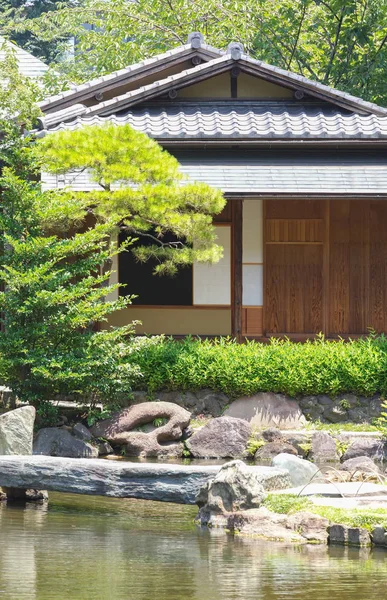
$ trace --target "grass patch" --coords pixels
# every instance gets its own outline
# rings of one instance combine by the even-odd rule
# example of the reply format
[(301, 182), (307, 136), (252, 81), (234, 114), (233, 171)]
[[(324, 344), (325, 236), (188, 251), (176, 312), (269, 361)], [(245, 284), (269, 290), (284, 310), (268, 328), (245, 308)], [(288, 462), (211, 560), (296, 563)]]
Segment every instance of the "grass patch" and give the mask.
[(387, 338), (383, 335), (379, 336), (371, 335), (365, 338), (347, 342), (342, 340), (328, 341), (321, 337), (302, 344), (284, 340), (273, 339), (267, 344), (250, 341), (240, 345), (230, 339), (204, 340), (188, 338), (182, 341), (159, 337), (142, 346), (130, 356), (129, 361), (137, 365), (142, 375), (135, 384), (141, 389), (147, 388), (150, 394), (162, 389), (187, 391), (207, 388), (223, 392), (231, 398), (268, 391), (287, 394), (291, 396), (326, 394), (333, 396), (349, 392), (369, 397), (377, 393), (387, 396)]
[(314, 505), (307, 497), (301, 497), (293, 495), (281, 494), (269, 494), (263, 504), (271, 511), (282, 514), (292, 514), (302, 511), (307, 511), (326, 518), (332, 523), (336, 523), (352, 527), (357, 527), (364, 528), (371, 532), (377, 526), (387, 527), (387, 509), (342, 509), (330, 507)]
[(339, 434), (346, 431), (353, 432), (375, 432), (379, 431), (378, 427), (375, 425), (367, 423), (355, 423), (349, 422), (333, 424), (327, 423), (323, 423), (319, 421), (314, 421), (306, 423), (305, 428), (309, 431), (318, 430), (322, 430), (332, 434)]

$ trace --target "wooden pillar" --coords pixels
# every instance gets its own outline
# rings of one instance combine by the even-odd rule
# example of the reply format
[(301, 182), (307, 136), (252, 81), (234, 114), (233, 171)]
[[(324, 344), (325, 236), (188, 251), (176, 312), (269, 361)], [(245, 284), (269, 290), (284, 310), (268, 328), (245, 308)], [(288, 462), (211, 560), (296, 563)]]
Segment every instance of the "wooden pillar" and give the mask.
[(239, 343), (242, 339), (242, 254), (243, 250), (242, 243), (242, 226), (243, 204), (243, 200), (231, 200), (232, 210), (232, 292), (231, 296), (232, 306), (232, 336), (236, 338)]

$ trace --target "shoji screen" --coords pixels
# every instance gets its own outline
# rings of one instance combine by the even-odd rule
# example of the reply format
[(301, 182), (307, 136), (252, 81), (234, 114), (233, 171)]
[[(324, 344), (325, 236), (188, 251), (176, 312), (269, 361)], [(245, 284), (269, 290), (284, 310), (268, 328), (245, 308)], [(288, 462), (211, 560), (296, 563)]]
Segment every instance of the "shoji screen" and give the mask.
[(243, 207), (243, 306), (263, 306), (263, 235), (262, 212), (262, 200), (244, 200)]
[(195, 263), (193, 270), (193, 305), (230, 305), (231, 301), (231, 227), (227, 225), (215, 227), (218, 239), (217, 243), (223, 247), (224, 251), (223, 258), (217, 263), (212, 265), (201, 263)]

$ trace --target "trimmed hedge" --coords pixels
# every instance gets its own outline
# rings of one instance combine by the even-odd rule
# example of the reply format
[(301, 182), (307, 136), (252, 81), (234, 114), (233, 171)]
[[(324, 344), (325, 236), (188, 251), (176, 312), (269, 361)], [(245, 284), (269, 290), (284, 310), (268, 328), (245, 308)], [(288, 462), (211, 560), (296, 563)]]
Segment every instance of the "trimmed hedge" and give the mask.
[(387, 337), (371, 335), (354, 341), (327, 341), (321, 336), (315, 340), (304, 343), (295, 343), (288, 340), (272, 339), (270, 343), (247, 342), (241, 345), (229, 339), (205, 340), (190, 338), (180, 341), (162, 337), (150, 338), (131, 355), (131, 362), (138, 365), (142, 375), (135, 383), (134, 389), (148, 389), (150, 393), (160, 390), (179, 390), (186, 391), (208, 388), (223, 392), (233, 398), (243, 395), (250, 395), (262, 391), (269, 391), (287, 394), (291, 396), (325, 394), (334, 395), (350, 392), (361, 395), (370, 396), (376, 393), (387, 394)]

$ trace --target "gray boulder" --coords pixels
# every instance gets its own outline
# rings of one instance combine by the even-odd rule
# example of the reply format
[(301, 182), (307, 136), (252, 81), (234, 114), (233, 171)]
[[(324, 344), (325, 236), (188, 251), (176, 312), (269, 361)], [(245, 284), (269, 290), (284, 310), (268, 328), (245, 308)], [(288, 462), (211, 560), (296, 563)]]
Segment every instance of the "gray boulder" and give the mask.
[(361, 456), (346, 460), (342, 465), (341, 463), (340, 469), (349, 472), (353, 472), (357, 471), (380, 474), (380, 470), (373, 460), (367, 456)]
[(263, 505), (259, 508), (236, 513), (232, 513), (228, 515), (225, 525), (223, 525), (219, 515), (213, 515), (209, 526), (222, 526), (241, 535), (256, 536), (267, 539), (301, 544), (306, 543), (306, 539), (299, 533), (293, 529), (288, 524), (288, 517), (284, 514), (277, 514), (270, 511)]
[(374, 460), (383, 461), (387, 459), (387, 451), (386, 444), (383, 440), (377, 439), (371, 439), (361, 438), (353, 441), (342, 457), (342, 461), (344, 462), (350, 459), (360, 457), (366, 456)]
[(220, 417), (212, 420), (186, 441), (186, 445), (194, 458), (237, 458), (245, 455), (247, 443), (251, 433), (251, 425), (244, 420), (230, 417)]
[(348, 418), (348, 414), (346, 410), (338, 403), (331, 406), (326, 407), (323, 412), (323, 416), (325, 420), (331, 423), (338, 423), (346, 421)]
[(98, 445), (98, 452), (99, 456), (106, 456), (114, 453), (112, 446), (109, 443), (109, 442), (104, 441), (106, 442), (100, 442)]
[(94, 458), (98, 457), (98, 448), (73, 436), (67, 428), (53, 428), (44, 428), (39, 431), (36, 437), (33, 448), (33, 454), (50, 456), (76, 458)]
[(209, 524), (212, 515), (233, 513), (259, 507), (266, 496), (266, 491), (277, 489), (283, 489), (289, 486), (290, 482), (287, 472), (267, 467), (251, 467), (241, 461), (235, 460), (222, 466), (217, 474), (200, 491), (196, 501), (200, 509), (198, 519), (203, 524)]
[(270, 460), (277, 455), (282, 453), (286, 453), (294, 455), (297, 455), (297, 451), (296, 448), (284, 440), (277, 440), (275, 441), (269, 442), (257, 450), (254, 457), (255, 461), (264, 460)]
[(287, 521), (287, 526), (296, 531), (310, 543), (327, 543), (328, 539), (328, 532), (329, 520), (323, 517), (307, 512), (299, 512), (292, 515), (289, 515)]
[(30, 406), (25, 406), (6, 413), (0, 416), (0, 455), (30, 455), (32, 452), (33, 436), (33, 430), (36, 412), (34, 407)]
[(88, 428), (83, 425), (82, 423), (78, 422), (73, 426), (72, 430), (72, 434), (79, 439), (84, 441), (89, 442), (92, 440), (92, 436)]
[(314, 461), (318, 462), (333, 461), (337, 461), (339, 458), (336, 441), (330, 434), (325, 431), (317, 431), (313, 433), (311, 441), (311, 457)]
[(333, 524), (328, 527), (329, 543), (332, 544), (336, 544), (362, 547), (371, 545), (371, 537), (369, 532), (365, 528), (352, 527), (354, 528), (339, 524)]
[(292, 487), (304, 486), (313, 481), (315, 483), (323, 478), (319, 475), (319, 470), (316, 465), (306, 460), (290, 454), (282, 453), (272, 459), (272, 464), (275, 468), (288, 471)]
[(261, 392), (251, 397), (243, 397), (234, 401), (225, 412), (224, 415), (232, 417), (244, 419), (256, 427), (261, 428), (267, 427), (285, 429), (299, 429), (307, 422), (298, 403), (282, 394), (277, 394), (269, 392)]
[[(191, 414), (183, 408), (175, 404), (166, 402), (144, 402), (119, 411), (111, 418), (99, 422), (90, 430), (94, 437), (105, 439), (114, 445), (121, 445), (126, 447), (127, 456), (152, 457), (181, 457), (183, 452), (183, 444), (177, 440), (182, 439), (183, 430), (188, 426)], [(157, 419), (169, 419), (166, 423), (158, 427), (152, 427), (150, 431), (130, 431), (136, 428), (142, 427), (153, 423)]]
[(262, 431), (262, 438), (267, 442), (273, 442), (283, 440), (283, 436), (282, 431), (276, 428), (269, 428)]
[(384, 527), (380, 526), (376, 526), (373, 530), (371, 534), (372, 542), (377, 546), (387, 547), (387, 531)]

